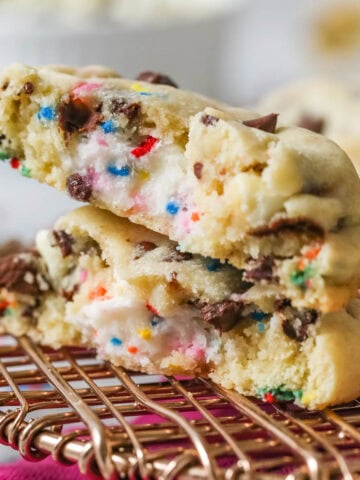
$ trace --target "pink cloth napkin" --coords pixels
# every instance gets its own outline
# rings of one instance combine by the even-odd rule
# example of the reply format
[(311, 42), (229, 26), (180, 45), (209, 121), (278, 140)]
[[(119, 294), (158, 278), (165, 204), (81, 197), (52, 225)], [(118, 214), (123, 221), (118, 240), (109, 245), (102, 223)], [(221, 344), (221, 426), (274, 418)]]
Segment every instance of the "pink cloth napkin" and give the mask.
[(86, 480), (86, 477), (79, 473), (77, 465), (71, 466), (70, 467), (58, 465), (50, 458), (38, 463), (32, 463), (23, 461), (19, 461), (11, 464), (4, 465), (0, 465), (0, 480)]

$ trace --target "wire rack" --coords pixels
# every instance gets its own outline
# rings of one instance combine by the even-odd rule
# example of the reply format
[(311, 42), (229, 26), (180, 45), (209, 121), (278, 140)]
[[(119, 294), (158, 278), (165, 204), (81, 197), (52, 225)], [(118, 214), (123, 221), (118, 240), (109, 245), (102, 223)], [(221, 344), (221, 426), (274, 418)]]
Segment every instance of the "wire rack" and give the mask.
[(360, 401), (319, 412), (308, 412), (286, 403), (267, 404), (255, 399), (250, 399), (216, 386), (206, 379), (152, 377), (132, 373), (98, 360), (94, 352), (77, 349), (50, 350), (41, 348), (25, 337), (9, 342), (9, 337), (0, 337), (0, 442), (17, 450), (29, 461), (38, 462), (51, 455), (55, 461), (65, 466), (77, 463), (81, 472), (95, 478), (116, 479), (211, 479), (240, 480), (255, 479), (343, 479), (348, 480), (360, 477)]

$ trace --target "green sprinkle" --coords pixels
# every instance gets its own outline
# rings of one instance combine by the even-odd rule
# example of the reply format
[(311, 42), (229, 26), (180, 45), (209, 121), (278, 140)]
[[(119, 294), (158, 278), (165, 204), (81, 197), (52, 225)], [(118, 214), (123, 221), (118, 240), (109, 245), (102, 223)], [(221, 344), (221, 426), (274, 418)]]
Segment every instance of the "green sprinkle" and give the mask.
[(297, 390), (291, 391), (293, 390), (286, 389), (284, 385), (274, 388), (264, 387), (266, 388), (257, 388), (257, 396), (262, 399), (268, 392), (275, 397), (277, 401), (283, 401), (290, 402), (296, 400), (301, 400), (303, 393), (301, 390)]
[(290, 275), (290, 280), (292, 284), (298, 287), (302, 288), (306, 288), (306, 282), (310, 279), (315, 276), (315, 270), (312, 264), (310, 264), (302, 271), (297, 271), (295, 272)]
[(27, 167), (23, 165), (22, 165), (20, 169), (20, 172), (22, 176), (29, 178), (31, 177), (31, 170)]
[(4, 313), (6, 317), (7, 316), (11, 316), (13, 314), (13, 310), (11, 308), (7, 308)]
[(9, 159), (10, 157), (8, 153), (0, 151), (0, 161), (10, 160)]

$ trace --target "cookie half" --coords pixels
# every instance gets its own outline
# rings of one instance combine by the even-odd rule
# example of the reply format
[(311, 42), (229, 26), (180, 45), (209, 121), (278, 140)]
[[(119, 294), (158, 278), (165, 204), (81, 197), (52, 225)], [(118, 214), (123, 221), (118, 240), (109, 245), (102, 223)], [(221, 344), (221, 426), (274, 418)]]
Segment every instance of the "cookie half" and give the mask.
[(100, 357), (133, 370), (156, 374), (207, 375), (223, 386), (248, 394), (295, 401), (310, 408), (314, 408), (353, 399), (360, 394), (360, 353), (358, 347), (360, 332), (360, 302), (355, 300), (343, 310), (326, 314), (314, 309), (297, 308), (275, 288), (263, 290), (259, 285), (244, 281), (242, 272), (212, 259), (181, 252), (176, 244), (158, 234), (119, 218), (108, 212), (91, 207), (84, 207), (69, 214), (58, 221), (53, 231), (43, 231), (38, 234), (35, 249), (4, 257), (0, 261), (0, 320), (4, 330), (15, 335), (28, 334), (38, 342), (57, 348), (63, 345), (80, 345), (96, 348)]
[(325, 312), (340, 309), (356, 291), (360, 282), (360, 182), (349, 159), (335, 144), (321, 136), (303, 129), (277, 128), (275, 114), (260, 117), (253, 113), (227, 107), (195, 94), (177, 89), (168, 77), (147, 74), (144, 78), (154, 83), (112, 77), (109, 72), (100, 77), (98, 71), (83, 73), (63, 67), (36, 69), (19, 65), (5, 70), (1, 76), (0, 110), (1, 156), (22, 173), (67, 192), (75, 199), (94, 204), (169, 237), (180, 245), (181, 250), (217, 259), (249, 272), (250, 279), (259, 274), (259, 284), (280, 285), (296, 307), (320, 309)]

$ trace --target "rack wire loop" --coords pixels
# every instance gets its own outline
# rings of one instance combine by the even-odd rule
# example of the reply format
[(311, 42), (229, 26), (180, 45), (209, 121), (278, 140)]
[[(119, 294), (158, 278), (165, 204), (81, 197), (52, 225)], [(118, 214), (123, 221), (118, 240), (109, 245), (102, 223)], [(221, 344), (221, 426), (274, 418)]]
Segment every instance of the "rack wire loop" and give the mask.
[(40, 461), (51, 454), (54, 461), (64, 466), (77, 464), (80, 471), (95, 479), (196, 480), (354, 480), (360, 477), (360, 401), (316, 412), (306, 411), (292, 404), (281, 403), (269, 404), (228, 391), (205, 379), (178, 378), (137, 374), (98, 360), (94, 352), (78, 348), (63, 349), (56, 351), (39, 347), (26, 337), (16, 340), (0, 336), (0, 442), (19, 450), (24, 457), (32, 461)]

